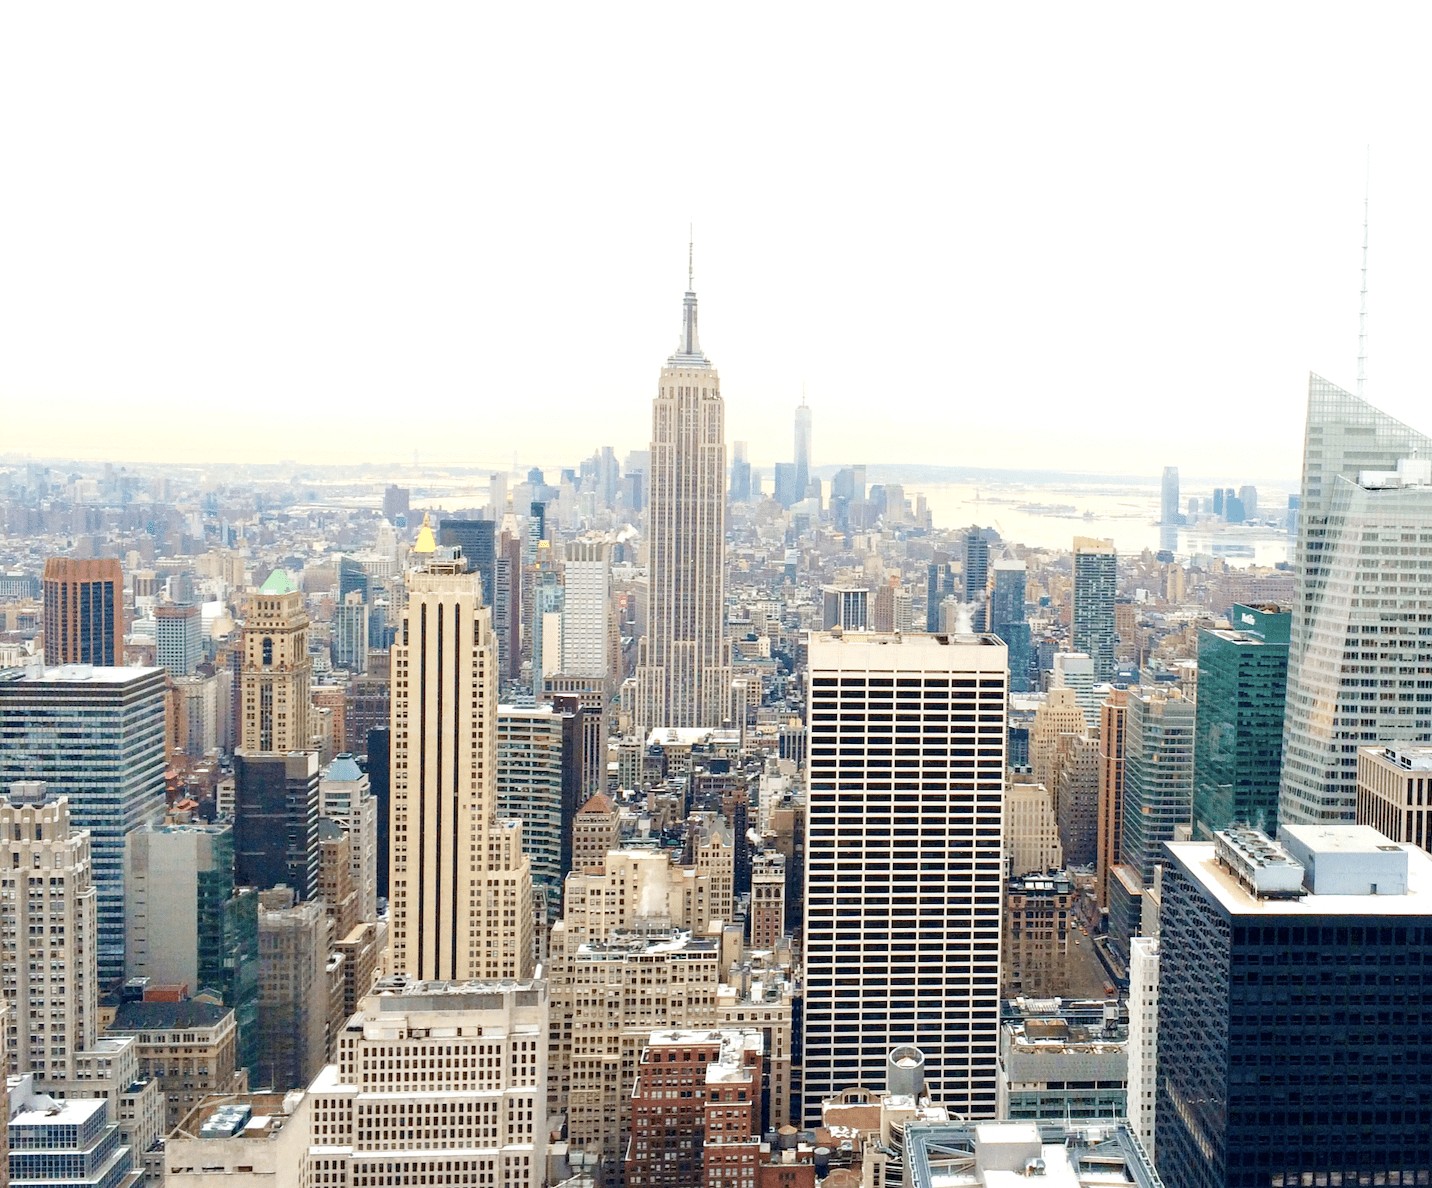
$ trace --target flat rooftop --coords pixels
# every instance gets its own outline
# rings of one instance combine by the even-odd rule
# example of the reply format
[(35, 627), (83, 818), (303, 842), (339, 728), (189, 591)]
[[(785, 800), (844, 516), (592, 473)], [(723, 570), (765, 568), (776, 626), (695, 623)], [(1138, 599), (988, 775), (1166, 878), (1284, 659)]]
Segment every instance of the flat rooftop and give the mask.
[(1121, 1185), (1161, 1188), (1162, 1182), (1143, 1148), (1124, 1124), (1027, 1122), (935, 1123), (914, 1122), (906, 1124), (907, 1182), (913, 1188), (1028, 1188), (1033, 1183), (1045, 1188), (1116, 1188)]
[(37, 1098), (53, 1101), (53, 1106), (48, 1105), (43, 1108), (22, 1108), (10, 1116), (9, 1123), (11, 1127), (33, 1127), (63, 1125), (82, 1126), (96, 1114), (104, 1111), (108, 1102), (103, 1098), (82, 1098), (54, 1099), (38, 1093), (31, 1102), (35, 1102)]
[(1365, 754), (1372, 758), (1410, 772), (1432, 772), (1432, 746), (1411, 744), (1393, 744), (1385, 746), (1360, 748), (1360, 753)]
[(157, 667), (135, 667), (101, 666), (75, 664), (49, 667), (28, 666), (3, 672), (3, 679), (24, 684), (69, 684), (118, 686), (127, 684), (165, 670)]
[[(1407, 852), (1408, 891), (1404, 894), (1326, 894), (1306, 893), (1295, 899), (1257, 898), (1246, 890), (1233, 872), (1216, 862), (1214, 842), (1168, 842), (1164, 844), (1179, 864), (1208, 891), (1213, 898), (1230, 913), (1242, 916), (1280, 917), (1347, 916), (1432, 917), (1432, 855), (1410, 844), (1398, 844), (1396, 848)], [(1343, 852), (1361, 853), (1366, 847), (1366, 841), (1349, 839)], [(1355, 827), (1367, 830), (1381, 846), (1391, 845), (1385, 837), (1368, 827)], [(1318, 846), (1323, 852), (1339, 852), (1331, 843)]]

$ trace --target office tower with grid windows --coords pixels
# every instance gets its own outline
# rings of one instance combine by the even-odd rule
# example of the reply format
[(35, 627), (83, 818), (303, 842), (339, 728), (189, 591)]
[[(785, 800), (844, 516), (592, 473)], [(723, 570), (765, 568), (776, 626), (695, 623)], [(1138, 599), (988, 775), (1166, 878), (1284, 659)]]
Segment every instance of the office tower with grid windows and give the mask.
[(43, 572), (43, 633), (45, 662), (50, 665), (71, 664), (117, 665), (123, 663), (124, 603), (124, 585), (120, 562), (116, 559), (83, 560), (53, 557), (46, 560)]
[(160, 668), (64, 667), (15, 669), (0, 672), (0, 789), (18, 781), (43, 780), (55, 796), (66, 795), (75, 827), (89, 830), (97, 899), (97, 947), (99, 978), (107, 985), (125, 975), (125, 836), (162, 816), (165, 806), (165, 672)]
[(75, 1078), (78, 1053), (93, 1046), (97, 1033), (95, 971), (96, 892), (92, 880), (90, 836), (73, 825), (68, 799), (50, 795), (44, 782), (12, 783), (0, 807), (0, 855), (5, 858), (0, 899), (0, 969), (4, 978), (4, 997), (11, 1007), (11, 1032), (5, 1039), (8, 1074), (32, 1073), (46, 1085)]
[(1257, 830), (1237, 828), (1217, 833), (1212, 841), (1166, 844), (1158, 948), (1156, 1115), (1158, 1171), (1169, 1188), (1421, 1183), (1432, 1173), (1432, 1036), (1425, 1022), (1432, 994), (1423, 972), (1432, 964), (1432, 858), (1414, 847), (1393, 845), (1367, 825), (1283, 825), (1281, 846)]
[(936, 1100), (966, 1117), (992, 1117), (996, 1108), (1006, 732), (1007, 650), (992, 636), (813, 634), (809, 647), (809, 741), (805, 897), (804, 1117), (814, 1122), (823, 1098), (853, 1086), (881, 1084), (891, 1048), (915, 1044), (927, 1054), (926, 1076)]
[(610, 546), (606, 540), (569, 541), (564, 550), (563, 583), (565, 591), (561, 612), (560, 651), (560, 674), (570, 677), (586, 677), (605, 682), (612, 679), (614, 665)]
[(641, 645), (636, 673), (635, 734), (644, 740), (653, 728), (718, 727), (728, 719), (732, 672), (725, 623), (724, 575), (726, 467), (724, 440), (724, 406), (717, 372), (701, 349), (697, 334), (697, 299), (691, 283), (684, 297), (682, 338), (661, 372), (658, 393), (653, 402), (649, 506), (650, 560), (649, 601), (646, 636)]
[(1310, 381), (1295, 567), (1297, 582), (1291, 630), (1278, 823), (1352, 822), (1355, 814), (1358, 748), (1400, 742), (1420, 742), (1432, 737), (1432, 689), (1425, 688), (1432, 660), (1432, 586), (1426, 571), (1432, 559), (1432, 440), (1316, 375)]
[(1072, 623), (1073, 650), (1089, 655), (1094, 660), (1096, 681), (1112, 682), (1116, 669), (1117, 635), (1115, 620), (1115, 606), (1117, 587), (1117, 555), (1112, 541), (1079, 537), (1074, 539)]
[(390, 927), (392, 931), (391, 970), (422, 980), (530, 978), (535, 960), (531, 865), (522, 848), (522, 822), (497, 816), (497, 714), (499, 679), (489, 610), (482, 604), (479, 575), (467, 571), (465, 560), (429, 546), (407, 578), (409, 599), (392, 655)]
[(1129, 690), (1123, 798), (1122, 862), (1138, 874), (1145, 889), (1153, 885), (1155, 865), (1163, 858), (1161, 843), (1175, 839), (1179, 827), (1189, 825), (1194, 783), (1195, 704), (1176, 689), (1148, 686)]
[(162, 604), (154, 607), (155, 647), (156, 662), (174, 677), (191, 676), (204, 657), (201, 610), (196, 603), (182, 604)]
[(1128, 690), (1123, 688), (1110, 688), (1100, 708), (1098, 797), (1097, 822), (1096, 898), (1101, 908), (1107, 908), (1110, 873), (1122, 860), (1124, 770), (1128, 705)]
[(309, 1086), (313, 1124), (307, 1167), (314, 1188), (363, 1188), (369, 1186), (473, 1185), (494, 1188), (538, 1188), (547, 1183), (547, 989), (542, 980), (417, 983), (399, 977), (381, 979), (338, 1036), (333, 1060)]

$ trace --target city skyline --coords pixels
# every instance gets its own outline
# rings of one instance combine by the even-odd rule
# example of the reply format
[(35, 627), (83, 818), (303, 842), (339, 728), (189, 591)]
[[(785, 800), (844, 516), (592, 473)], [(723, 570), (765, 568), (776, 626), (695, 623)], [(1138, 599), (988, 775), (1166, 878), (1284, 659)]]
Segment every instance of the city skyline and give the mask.
[[(1408, 421), (1420, 392), (1420, 328), (1432, 311), (1419, 279), (1432, 244), (1416, 204), (1422, 167), (1382, 146), (1409, 143), (1426, 82), (1389, 16), (1242, 14), (1237, 40), (1215, 18), (1196, 29), (1080, 19), (1049, 9), (1031, 30), (1000, 14), (897, 15), (872, 30), (780, 13), (754, 41), (740, 22), (668, 14), (663, 34), (681, 41), (693, 79), (749, 77), (748, 93), (693, 85), (680, 105), (649, 104), (643, 22), (616, 29), (578, 13), (537, 38), (525, 17), (439, 9), (407, 22), (294, 13), (278, 38), (259, 20), (218, 31), (196, 12), (110, 23), (100, 9), (76, 37), (43, 12), (8, 13), (3, 98), (42, 116), (6, 130), (8, 157), (27, 184), (6, 195), (13, 227), (0, 308), (13, 340), (0, 381), (14, 442), (30, 452), (94, 457), (346, 461), (444, 452), (578, 456), (604, 440), (641, 446), (650, 358), (666, 347), (662, 316), (693, 221), (711, 352), (723, 361), (730, 439), (751, 441), (757, 465), (784, 456), (803, 387), (816, 419), (817, 462), (905, 458), (915, 429), (930, 463), (988, 464), (1011, 402), (1022, 405), (1019, 456), (1031, 465), (1115, 469), (1296, 473), (1302, 387), (1309, 369), (1350, 387), (1355, 370), (1365, 148), (1372, 144), (1368, 397)], [(701, 186), (673, 194), (661, 145), (699, 142), (708, 163)], [(177, 401), (236, 424), (197, 442), (185, 420), (152, 415)], [(1318, 90), (1302, 64), (1337, 58), (1342, 85)], [(542, 44), (542, 75), (562, 85), (534, 90), (526, 44)], [(571, 315), (552, 334), (553, 290)], [(1099, 407), (1100, 417), (1069, 416), (1070, 399)], [(1220, 104), (1206, 102), (1207, 78), (1220, 79)], [(1017, 67), (995, 51), (1018, 39)], [(54, 421), (57, 401), (80, 414)], [(272, 415), (292, 431), (267, 434)]]

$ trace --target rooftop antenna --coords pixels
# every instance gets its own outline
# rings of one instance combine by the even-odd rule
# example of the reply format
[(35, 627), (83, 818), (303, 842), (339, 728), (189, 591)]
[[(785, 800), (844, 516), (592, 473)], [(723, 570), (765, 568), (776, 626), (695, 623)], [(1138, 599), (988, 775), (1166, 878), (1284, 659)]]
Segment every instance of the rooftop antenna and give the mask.
[(688, 291), (694, 291), (694, 225), (689, 223), (688, 264)]
[(1357, 374), (1357, 396), (1363, 399), (1366, 377), (1366, 329), (1367, 305), (1368, 216), (1368, 201), (1370, 186), (1370, 144), (1367, 148), (1367, 160), (1365, 168), (1364, 229), (1362, 248), (1361, 281), (1361, 299), (1359, 319)]

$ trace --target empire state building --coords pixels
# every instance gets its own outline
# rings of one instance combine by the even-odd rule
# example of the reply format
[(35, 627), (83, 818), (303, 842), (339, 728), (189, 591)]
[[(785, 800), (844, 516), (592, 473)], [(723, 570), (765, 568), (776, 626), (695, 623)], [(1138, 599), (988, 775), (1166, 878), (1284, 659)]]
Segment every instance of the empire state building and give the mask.
[(726, 466), (723, 405), (717, 372), (700, 348), (697, 330), (697, 299), (690, 281), (684, 297), (681, 341), (661, 372), (653, 412), (650, 452), (649, 535), (649, 592), (647, 632), (640, 649), (636, 678), (635, 727), (643, 741), (653, 729), (671, 727), (719, 727), (727, 720), (732, 672), (724, 625), (724, 562)]

